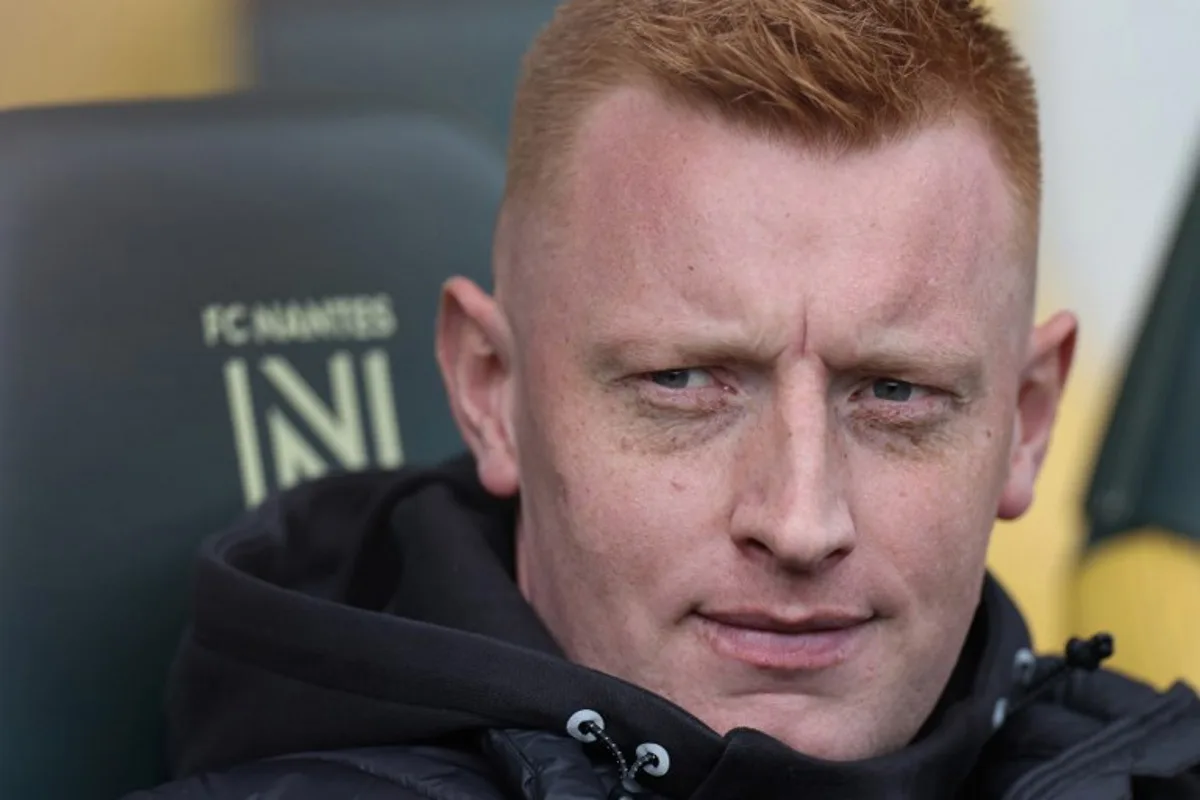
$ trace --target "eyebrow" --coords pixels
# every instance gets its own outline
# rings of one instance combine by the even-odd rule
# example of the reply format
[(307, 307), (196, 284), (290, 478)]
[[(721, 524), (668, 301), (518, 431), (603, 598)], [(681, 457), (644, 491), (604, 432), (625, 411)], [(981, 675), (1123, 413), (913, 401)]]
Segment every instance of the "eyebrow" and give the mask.
[(702, 333), (676, 333), (666, 330), (657, 333), (612, 335), (600, 338), (589, 347), (588, 361), (598, 371), (609, 372), (625, 368), (632, 362), (652, 359), (665, 369), (668, 365), (683, 366), (702, 366), (729, 363), (765, 363), (775, 360), (784, 348), (771, 342), (764, 336), (756, 336), (730, 329), (726, 331), (711, 328)]
[(946, 343), (912, 345), (896, 342), (881, 342), (859, 352), (844, 365), (836, 366), (854, 371), (911, 380), (917, 382), (926, 381), (948, 383), (959, 393), (967, 397), (977, 395), (984, 386), (985, 371), (982, 358), (970, 349)]

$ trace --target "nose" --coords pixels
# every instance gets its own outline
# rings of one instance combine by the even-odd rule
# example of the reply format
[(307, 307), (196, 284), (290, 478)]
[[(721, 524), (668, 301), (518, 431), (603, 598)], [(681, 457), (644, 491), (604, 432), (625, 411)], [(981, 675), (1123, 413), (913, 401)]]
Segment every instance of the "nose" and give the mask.
[(855, 547), (857, 536), (845, 489), (848, 479), (843, 446), (822, 392), (813, 392), (811, 399), (785, 398), (748, 433), (742, 444), (735, 503), (731, 516), (731, 534), (737, 545), (751, 557), (765, 559), (778, 568), (794, 573), (816, 573), (827, 569), (844, 559)]

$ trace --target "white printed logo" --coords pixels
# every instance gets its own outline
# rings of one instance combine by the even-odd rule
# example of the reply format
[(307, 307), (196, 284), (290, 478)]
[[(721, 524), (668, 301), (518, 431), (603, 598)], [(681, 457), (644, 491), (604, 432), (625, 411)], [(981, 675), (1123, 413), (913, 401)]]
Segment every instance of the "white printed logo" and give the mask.
[[(325, 474), (332, 469), (315, 444), (320, 444), (341, 469), (358, 470), (370, 467), (397, 468), (405, 461), (396, 411), (389, 358), (384, 348), (372, 347), (361, 353), (356, 364), (355, 355), (347, 349), (338, 350), (326, 360), (328, 400), (282, 355), (270, 354), (252, 361), (244, 357), (229, 358), (224, 365), (224, 381), (245, 502), (249, 508), (258, 505), (272, 489), (284, 489)], [(330, 298), (320, 301), (210, 306), (201, 312), (205, 343), (210, 347), (330, 341), (356, 341), (390, 338), (397, 330), (389, 296)], [(257, 413), (252, 386), (255, 374), (264, 378), (280, 402), (269, 406), (261, 416)], [(273, 487), (269, 486), (264, 450), (268, 451), (274, 468)], [(295, 417), (307, 427), (307, 436), (292, 422)]]

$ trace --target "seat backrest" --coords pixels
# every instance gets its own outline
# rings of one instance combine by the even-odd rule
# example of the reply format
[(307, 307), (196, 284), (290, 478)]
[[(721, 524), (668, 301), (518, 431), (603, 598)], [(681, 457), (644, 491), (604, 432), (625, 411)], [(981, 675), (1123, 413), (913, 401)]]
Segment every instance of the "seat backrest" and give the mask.
[(248, 17), (252, 33), (251, 59), (254, 82), (263, 88), (387, 92), (410, 107), (426, 110), (478, 133), (501, 153), (505, 148), (512, 100), (522, 55), (538, 30), (550, 19), (560, 0), (251, 0)]
[(491, 227), (503, 184), (503, 164), (485, 148), (447, 126), (366, 100), (241, 97), (0, 113), (0, 698), (0, 798), (110, 798), (160, 779), (162, 682), (186, 612), (189, 564), (197, 542), (276, 489), (328, 471), (433, 461), (460, 448), (433, 357), (433, 329), (440, 283), (456, 272), (488, 285)]

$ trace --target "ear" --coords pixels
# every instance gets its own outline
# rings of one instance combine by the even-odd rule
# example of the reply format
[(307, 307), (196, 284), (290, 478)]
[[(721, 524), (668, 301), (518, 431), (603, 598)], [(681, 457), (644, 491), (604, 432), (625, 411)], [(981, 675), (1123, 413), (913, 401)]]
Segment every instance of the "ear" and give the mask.
[(1076, 347), (1078, 324), (1073, 314), (1060, 312), (1032, 332), (1019, 388), (1017, 411), (1015, 418), (1008, 479), (999, 501), (998, 518), (1006, 520), (1016, 519), (1025, 513), (1034, 501), (1034, 486), (1047, 452), (1058, 407), (1064, 391)]
[(457, 426), (475, 456), (480, 480), (489, 493), (502, 497), (513, 496), (518, 490), (518, 474), (512, 412), (513, 379), (511, 331), (497, 302), (469, 279), (453, 278), (443, 285), (436, 334), (436, 355)]

